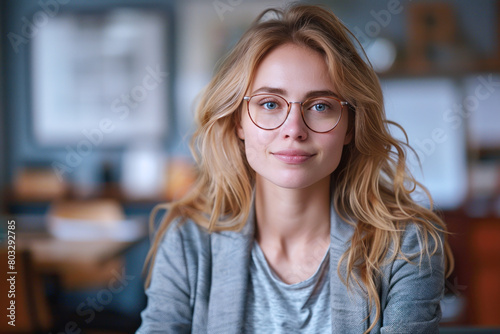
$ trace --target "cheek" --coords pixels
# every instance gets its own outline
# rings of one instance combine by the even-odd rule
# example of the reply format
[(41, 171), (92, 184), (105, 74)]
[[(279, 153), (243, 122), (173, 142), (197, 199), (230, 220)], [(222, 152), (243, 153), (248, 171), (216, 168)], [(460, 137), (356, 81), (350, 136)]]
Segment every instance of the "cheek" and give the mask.
[(258, 161), (264, 158), (267, 153), (269, 144), (272, 140), (272, 135), (266, 131), (259, 129), (251, 131), (245, 131), (245, 149), (247, 160), (251, 163), (254, 161)]
[(329, 155), (329, 159), (330, 163), (335, 170), (336, 168), (340, 162), (340, 161), (342, 154), (343, 147), (342, 143), (338, 143), (341, 145), (338, 145), (331, 150)]
[(342, 154), (342, 150), (343, 146), (341, 145), (335, 145), (334, 147), (330, 147), (324, 152), (325, 156), (322, 160), (322, 166), (320, 167), (321, 171), (321, 174), (328, 175), (333, 173), (338, 167), (339, 166)]
[(257, 168), (256, 164), (264, 160), (269, 150), (269, 146), (276, 136), (275, 131), (268, 131), (260, 129), (254, 125), (251, 121), (247, 119), (242, 122), (242, 131), (244, 134), (244, 139), (245, 153), (248, 161), (250, 165), (253, 169)]
[(323, 158), (325, 159), (327, 168), (332, 169), (332, 173), (336, 169), (341, 160), (342, 152), (346, 143), (346, 139), (345, 134), (339, 133), (326, 140), (323, 144), (325, 157)]

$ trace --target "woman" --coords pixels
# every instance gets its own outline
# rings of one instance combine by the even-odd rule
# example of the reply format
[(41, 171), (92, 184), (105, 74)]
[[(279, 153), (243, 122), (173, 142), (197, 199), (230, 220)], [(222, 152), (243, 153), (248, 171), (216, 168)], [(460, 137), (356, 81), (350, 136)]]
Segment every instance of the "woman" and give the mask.
[(445, 240), (445, 224), (432, 211), (416, 204), (409, 195), (420, 185), (406, 171), (404, 144), (391, 137), (384, 117), (382, 92), (374, 71), (361, 58), (351, 40), (353, 36), (333, 13), (318, 6), (294, 5), (283, 11), (274, 10), (275, 18), (263, 20), (264, 12), (246, 33), (225, 60), (203, 94), (197, 110), (198, 128), (192, 143), (200, 174), (192, 191), (184, 199), (156, 208), (152, 217), (162, 208), (169, 210), (157, 231), (148, 259), (152, 267), (147, 283), (148, 306), (142, 313), (143, 323), (138, 332), (192, 333), (437, 333), (445, 276), (452, 269), (452, 258)]

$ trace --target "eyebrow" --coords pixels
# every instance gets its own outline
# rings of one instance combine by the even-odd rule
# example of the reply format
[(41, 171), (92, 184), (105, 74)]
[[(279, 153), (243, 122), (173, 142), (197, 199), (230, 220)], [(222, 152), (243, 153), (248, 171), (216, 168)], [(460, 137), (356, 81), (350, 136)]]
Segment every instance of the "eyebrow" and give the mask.
[[(282, 95), (288, 95), (286, 94), (286, 90), (279, 88), (264, 86), (254, 91), (252, 94), (253, 95), (260, 93), (268, 93)], [(306, 99), (313, 97), (324, 96), (333, 96), (337, 98), (339, 98), (339, 96), (332, 91), (330, 90), (319, 90), (317, 91), (310, 91), (306, 93), (305, 98)]]

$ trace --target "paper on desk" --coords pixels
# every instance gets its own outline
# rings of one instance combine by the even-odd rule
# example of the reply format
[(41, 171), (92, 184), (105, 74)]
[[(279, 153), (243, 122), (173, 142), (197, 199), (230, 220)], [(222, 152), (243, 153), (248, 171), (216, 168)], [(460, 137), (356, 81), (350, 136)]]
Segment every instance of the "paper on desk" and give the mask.
[(112, 225), (108, 222), (101, 224), (98, 222), (91, 222), (83, 220), (70, 219), (55, 217), (50, 217), (48, 223), (48, 230), (56, 238), (67, 240), (101, 240), (103, 239), (119, 241), (134, 241), (145, 235), (146, 231), (146, 225), (142, 222), (134, 220), (125, 220), (114, 223)]

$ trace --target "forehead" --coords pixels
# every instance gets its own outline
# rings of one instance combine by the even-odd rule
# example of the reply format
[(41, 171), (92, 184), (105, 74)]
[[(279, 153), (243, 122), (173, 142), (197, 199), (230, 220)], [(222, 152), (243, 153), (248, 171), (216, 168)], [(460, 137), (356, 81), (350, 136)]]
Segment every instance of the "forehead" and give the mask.
[(257, 67), (254, 74), (254, 79), (250, 88), (251, 93), (252, 92), (262, 87), (271, 87), (279, 89), (289, 93), (297, 93), (314, 90), (328, 90), (335, 91), (335, 86), (329, 72), (324, 56), (319, 52), (307, 47), (293, 44), (285, 44), (274, 49), (268, 53)]

